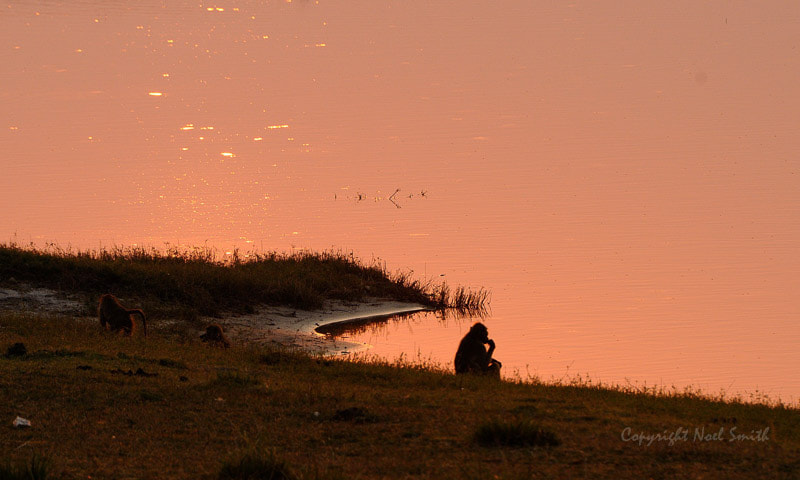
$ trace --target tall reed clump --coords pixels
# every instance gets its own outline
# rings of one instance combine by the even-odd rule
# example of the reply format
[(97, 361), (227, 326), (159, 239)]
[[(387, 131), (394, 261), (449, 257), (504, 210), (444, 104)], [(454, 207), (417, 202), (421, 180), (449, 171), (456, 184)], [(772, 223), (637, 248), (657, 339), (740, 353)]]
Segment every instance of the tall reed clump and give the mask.
[(437, 304), (443, 307), (450, 308), (465, 312), (479, 312), (484, 310), (488, 304), (490, 295), (489, 291), (481, 288), (476, 291), (473, 291), (462, 286), (457, 287), (454, 289), (445, 283), (434, 287), (431, 293), (432, 297)]
[(84, 251), (65, 249), (51, 244), (42, 249), (32, 245), (24, 247), (12, 243), (0, 245), (0, 282), (19, 281), (86, 295), (95, 298), (106, 291), (151, 302), (149, 309), (157, 311), (160, 304), (178, 304), (189, 315), (218, 315), (223, 311), (248, 312), (257, 304), (286, 305), (302, 309), (318, 309), (328, 300), (359, 301), (367, 297), (377, 297), (418, 303), (434, 308), (449, 308), (479, 311), (488, 303), (488, 293), (483, 290), (472, 292), (463, 288), (452, 290), (446, 285), (423, 283), (407, 274), (390, 274), (379, 262), (365, 263), (353, 255), (339, 251), (279, 253), (275, 252), (243, 254), (237, 250), (223, 254), (211, 248), (182, 248), (170, 247), (163, 250), (136, 246)]

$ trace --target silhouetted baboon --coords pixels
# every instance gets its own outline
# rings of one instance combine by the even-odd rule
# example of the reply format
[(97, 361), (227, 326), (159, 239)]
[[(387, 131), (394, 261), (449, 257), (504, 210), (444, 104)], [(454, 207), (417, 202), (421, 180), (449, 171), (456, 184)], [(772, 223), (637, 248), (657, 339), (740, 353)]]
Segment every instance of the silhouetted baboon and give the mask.
[(144, 336), (147, 336), (146, 317), (142, 310), (138, 309), (127, 309), (120, 304), (116, 297), (110, 294), (105, 294), (101, 296), (98, 307), (98, 314), (100, 321), (102, 327), (114, 331), (122, 330), (128, 335), (132, 336), (136, 328), (136, 323), (133, 318), (133, 315), (140, 315), (142, 320), (142, 324)]
[(231, 345), (230, 341), (224, 335), (222, 327), (218, 323), (214, 323), (207, 326), (204, 334), (200, 336), (203, 341), (211, 344), (218, 347), (229, 348)]
[[(471, 327), (469, 331), (460, 342), (455, 358), (455, 370), (457, 374), (468, 373), (472, 373), (487, 374), (499, 377), (500, 369), (502, 364), (498, 361), (491, 358), (495, 348), (495, 342), (488, 338), (488, 329), (481, 323), (476, 323)], [(490, 345), (489, 346), (488, 352), (484, 346), (486, 344)]]

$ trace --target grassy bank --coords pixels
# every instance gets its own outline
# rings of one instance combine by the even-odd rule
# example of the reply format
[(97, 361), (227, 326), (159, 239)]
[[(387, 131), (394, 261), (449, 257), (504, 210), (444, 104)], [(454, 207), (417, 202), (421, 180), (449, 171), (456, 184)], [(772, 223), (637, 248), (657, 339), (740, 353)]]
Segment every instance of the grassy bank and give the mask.
[[(16, 342), (25, 343), (27, 354), (0, 358), (0, 478), (22, 478), (13, 470), (46, 466), (45, 478), (100, 478), (219, 479), (269, 478), (264, 472), (285, 474), (271, 478), (333, 479), (338, 478), (702, 478), (798, 478), (800, 471), (800, 414), (787, 408), (717, 402), (687, 397), (655, 397), (587, 387), (517, 384), (484, 378), (456, 376), (448, 372), (408, 364), (390, 365), (350, 363), (261, 348), (216, 349), (175, 333), (146, 338), (126, 338), (99, 330), (95, 321), (20, 313), (0, 313), (0, 355)], [(10, 424), (18, 416), (32, 421), (30, 428), (15, 428)], [(667, 436), (680, 428), (688, 431), (685, 441), (679, 433), (671, 444)], [(750, 435), (731, 441), (731, 433)], [(698, 431), (710, 436), (697, 439)]]
[(368, 297), (379, 297), (422, 304), (434, 308), (449, 308), (468, 311), (479, 311), (486, 306), (488, 294), (485, 290), (472, 291), (462, 288), (451, 288), (445, 284), (424, 283), (405, 273), (390, 273), (379, 262), (366, 263), (353, 256), (340, 252), (264, 253), (251, 253), (245, 256), (235, 252), (222, 261), (213, 249), (176, 249), (161, 251), (151, 248), (131, 247), (92, 251), (65, 250), (54, 246), (46, 248), (24, 247), (14, 244), (0, 244), (0, 286), (14, 286), (20, 282), (43, 286), (80, 296), (85, 299), (87, 314), (95, 309), (97, 299), (102, 293), (112, 292), (119, 296), (134, 299), (151, 315), (194, 319), (199, 315), (217, 316), (223, 312), (250, 313), (258, 304), (285, 305), (305, 309), (318, 309), (328, 300), (358, 301)]
[[(420, 284), (407, 275), (390, 275), (379, 265), (368, 265), (341, 253), (234, 256), (222, 263), (209, 250), (159, 252), (143, 249), (79, 252), (0, 245), (0, 287), (16, 289), (47, 287), (84, 300), (86, 319), (16, 307), (0, 310), (0, 480), (43, 478), (163, 479), (510, 478), (688, 478), (716, 476), (723, 478), (799, 478), (800, 468), (800, 414), (786, 407), (714, 401), (691, 395), (661, 396), (608, 389), (579, 383), (568, 385), (522, 384), (455, 375), (442, 367), (409, 363), (387, 364), (338, 361), (290, 351), (251, 346), (217, 349), (198, 342), (196, 328), (160, 328), (151, 337), (125, 337), (101, 330), (93, 313), (98, 295), (109, 291), (137, 301), (153, 318), (171, 319), (249, 311), (265, 303), (312, 309), (331, 299), (355, 301), (375, 296), (478, 312), (486, 302), (486, 293)], [(11, 424), (17, 416), (31, 421), (31, 427), (17, 429)]]

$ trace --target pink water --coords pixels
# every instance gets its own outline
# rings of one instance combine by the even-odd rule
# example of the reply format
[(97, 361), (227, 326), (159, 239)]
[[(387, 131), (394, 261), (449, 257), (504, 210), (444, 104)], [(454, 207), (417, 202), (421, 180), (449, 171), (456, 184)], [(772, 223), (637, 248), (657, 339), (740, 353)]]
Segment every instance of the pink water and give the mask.
[[(579, 375), (607, 383), (693, 387), (796, 401), (800, 396), (800, 321), (800, 136), (800, 54), (800, 6), (788, 0), (755, 4), (599, 2), (541, 5), (526, 1), (492, 2), (175, 1), (50, 1), (6, 1), (0, 14), (0, 238), (87, 248), (119, 244), (192, 245), (268, 250), (343, 248), (364, 258), (381, 257), (391, 269), (413, 269), (416, 276), (492, 290), (491, 315), (485, 319), (507, 375), (561, 378)], [(448, 361), (472, 320), (440, 322), (430, 315), (356, 335), (377, 354)]]

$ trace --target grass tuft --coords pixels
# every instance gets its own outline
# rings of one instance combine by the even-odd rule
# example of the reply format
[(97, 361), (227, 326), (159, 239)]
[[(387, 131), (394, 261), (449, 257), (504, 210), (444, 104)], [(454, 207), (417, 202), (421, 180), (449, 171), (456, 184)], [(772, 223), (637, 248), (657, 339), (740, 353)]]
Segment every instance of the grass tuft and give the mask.
[(6, 462), (5, 465), (0, 465), (0, 480), (45, 480), (49, 478), (50, 466), (50, 462), (48, 458), (34, 454), (29, 462), (23, 465), (13, 466), (10, 462)]
[(213, 380), (212, 385), (219, 387), (231, 387), (235, 388), (256, 386), (261, 384), (261, 381), (255, 376), (245, 373), (241, 373), (237, 371), (224, 371), (218, 373), (216, 379)]
[(177, 361), (170, 359), (166, 358), (158, 359), (158, 365), (165, 367), (177, 369), (181, 369), (185, 370), (189, 367), (183, 362)]
[(220, 480), (296, 480), (298, 477), (292, 472), (284, 461), (277, 459), (273, 453), (259, 453), (249, 452), (240, 457), (239, 459), (225, 462), (222, 467), (217, 478)]
[(480, 445), (489, 447), (496, 446), (509, 446), (513, 447), (524, 446), (528, 446), (551, 447), (560, 445), (561, 441), (553, 432), (542, 427), (530, 421), (524, 420), (505, 421), (499, 420), (494, 420), (479, 427), (475, 435), (475, 439)]

